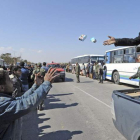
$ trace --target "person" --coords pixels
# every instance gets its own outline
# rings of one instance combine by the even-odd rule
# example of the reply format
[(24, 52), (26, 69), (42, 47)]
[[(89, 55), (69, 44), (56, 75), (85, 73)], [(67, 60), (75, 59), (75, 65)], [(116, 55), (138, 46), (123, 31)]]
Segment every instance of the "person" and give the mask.
[[(45, 75), (46, 71), (45, 70), (40, 67), (42, 67), (41, 63), (37, 63), (37, 67), (33, 72), (31, 76), (31, 79), (34, 79), (35, 78), (35, 74), (40, 73), (40, 79), (42, 79), (42, 84), (43, 82), (43, 78)], [(39, 111), (43, 110), (44, 102), (44, 100), (42, 100), (42, 101), (38, 107), (38, 110), (41, 110)]]
[(72, 66), (73, 65), (69, 64), (69, 71), (71, 74), (72, 70)]
[(90, 75), (89, 73), (90, 76), (89, 76), (92, 80), (93, 78), (93, 64), (91, 62), (89, 70)]
[(82, 72), (82, 75), (85, 76), (85, 67), (84, 62), (81, 68)]
[(39, 71), (41, 75), (39, 76), (44, 77), (45, 76), (46, 70), (42, 68), (42, 64), (41, 63), (37, 63), (37, 67), (33, 70), (33, 72), (31, 76), (31, 79), (34, 79), (35, 78), (35, 74), (39, 73)]
[(89, 71), (90, 63), (88, 63), (86, 67), (86, 77), (89, 77)]
[(37, 69), (37, 63), (35, 63), (34, 68), (35, 69)]
[(80, 73), (80, 67), (78, 63), (76, 63), (76, 73), (77, 83), (81, 82), (80, 81), (79, 77)]
[(93, 79), (96, 79), (96, 75), (95, 71), (96, 63), (94, 63), (93, 66)]
[(33, 72), (33, 67), (32, 69), (31, 65), (27, 65), (29, 66), (27, 68), (29, 72), (28, 79), (29, 88), (31, 88), (34, 82), (34, 81), (35, 80), (31, 79), (31, 76)]
[(107, 36), (109, 37), (109, 40), (104, 41), (103, 44), (104, 45), (109, 45), (114, 44), (116, 46), (130, 46), (139, 45), (140, 43), (140, 32), (138, 36), (139, 37), (133, 38), (115, 38), (111, 36)]
[(107, 79), (106, 78), (107, 68), (104, 62), (103, 63), (103, 80)]
[(98, 63), (99, 66), (98, 70), (99, 82), (99, 83), (103, 83), (103, 68), (101, 64), (102, 63)]
[(13, 88), (14, 90), (13, 82), (10, 80), (8, 72), (3, 70), (0, 70), (0, 139), (3, 140), (22, 140), (22, 134), (20, 128), (21, 124), (20, 119), (21, 117), (36, 109), (36, 108), (40, 103), (46, 96), (52, 87), (52, 82), (55, 77), (57, 77), (57, 75), (55, 75), (56, 71), (56, 69), (53, 70), (50, 68), (44, 77), (44, 81), (41, 85), (40, 83), (40, 79), (37, 73), (35, 76), (34, 82), (34, 85), (20, 97), (13, 98), (12, 96)]
[[(130, 80), (133, 79), (139, 78), (140, 79), (140, 66), (137, 71), (137, 73), (130, 77), (129, 78)], [(139, 89), (140, 87), (140, 80), (139, 81)]]
[(96, 63), (95, 67), (95, 71), (96, 79), (99, 80), (99, 74), (98, 76), (99, 66), (98, 61), (94, 62)]
[(75, 65), (73, 65), (72, 68), (72, 74), (75, 74)]
[(69, 72), (69, 63), (66, 67), (66, 72)]
[(7, 69), (7, 70), (9, 73), (10, 76), (12, 74), (13, 66), (13, 65), (10, 65)]
[(25, 62), (24, 64), (24, 62), (20, 62), (21, 70), (22, 73), (21, 74), (20, 79), (22, 83), (22, 88), (23, 92), (25, 92), (29, 89), (29, 85), (28, 80), (29, 73), (28, 69), (24, 67)]
[(43, 62), (43, 66), (41, 68), (45, 70), (47, 74), (48, 69), (50, 69), (46, 66), (46, 62)]
[(22, 83), (20, 79), (19, 78), (21, 75), (21, 67), (20, 66), (16, 66), (14, 67), (13, 67), (12, 71), (11, 69), (12, 73), (13, 74), (9, 75), (9, 76), (11, 80), (13, 83), (14, 90), (13, 91), (12, 96), (13, 98), (22, 96), (23, 95), (22, 88)]

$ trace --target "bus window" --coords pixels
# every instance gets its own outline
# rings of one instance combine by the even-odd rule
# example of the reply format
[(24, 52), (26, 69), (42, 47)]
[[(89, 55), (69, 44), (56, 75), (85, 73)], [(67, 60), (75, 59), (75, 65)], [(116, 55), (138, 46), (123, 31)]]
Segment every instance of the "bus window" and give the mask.
[(93, 63), (97, 61), (98, 61), (98, 57), (96, 56), (91, 56), (91, 63)]
[(99, 56), (98, 59), (101, 64), (104, 60), (104, 57), (103, 56)]
[(135, 57), (132, 53), (132, 55), (124, 55), (124, 63), (135, 63)]
[(124, 54), (124, 50), (118, 50), (117, 53), (117, 55), (123, 55)]
[(123, 55), (117, 55), (115, 56), (114, 57), (114, 63), (123, 63)]
[(125, 48), (125, 53), (123, 54), (134, 54), (135, 52), (135, 48), (127, 48), (126, 50)]

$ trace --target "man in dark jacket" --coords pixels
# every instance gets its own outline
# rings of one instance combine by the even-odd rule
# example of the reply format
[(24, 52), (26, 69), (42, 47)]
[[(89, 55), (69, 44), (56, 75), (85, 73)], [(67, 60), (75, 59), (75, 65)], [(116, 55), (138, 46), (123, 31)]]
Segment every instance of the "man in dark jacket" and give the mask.
[(139, 45), (140, 43), (140, 34), (139, 32), (139, 36), (133, 39), (134, 38), (116, 38), (109, 36), (107, 36), (111, 39), (104, 41), (103, 45), (104, 44), (105, 45), (109, 45), (114, 44), (116, 46), (130, 46)]
[(12, 92), (12, 97), (15, 97), (13, 98), (18, 97), (19, 97), (23, 95), (22, 88), (22, 84), (20, 79), (19, 78), (21, 75), (21, 67), (17, 66), (15, 66), (14, 68), (13, 66), (12, 73), (13, 74), (9, 75), (9, 76), (13, 83), (14, 89), (13, 94)]
[(79, 77), (80, 73), (80, 67), (78, 63), (76, 63), (76, 73), (77, 83), (81, 82), (80, 81)]
[(21, 70), (22, 73), (20, 79), (22, 83), (22, 88), (23, 92), (25, 92), (29, 89), (29, 85), (28, 80), (29, 73), (28, 69), (24, 67), (24, 62), (20, 62)]
[(13, 85), (12, 81), (10, 79), (7, 71), (0, 70), (0, 140), (22, 140), (22, 136), (20, 132), (20, 127), (21, 121), (20, 123), (20, 118), (35, 109), (46, 96), (49, 91), (52, 88), (51, 83), (53, 80), (57, 75), (55, 75), (56, 70), (49, 69), (47, 74), (45, 74), (44, 81), (40, 86), (40, 80), (38, 76), (38, 74), (36, 74), (35, 78), (35, 82), (33, 86), (26, 92), (20, 97), (14, 98), (11, 96), (14, 88)]

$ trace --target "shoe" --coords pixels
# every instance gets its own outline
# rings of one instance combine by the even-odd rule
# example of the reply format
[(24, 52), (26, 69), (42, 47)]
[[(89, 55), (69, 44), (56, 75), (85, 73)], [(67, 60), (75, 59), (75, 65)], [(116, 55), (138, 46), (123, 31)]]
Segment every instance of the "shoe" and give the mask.
[(101, 83), (100, 81), (99, 83)]

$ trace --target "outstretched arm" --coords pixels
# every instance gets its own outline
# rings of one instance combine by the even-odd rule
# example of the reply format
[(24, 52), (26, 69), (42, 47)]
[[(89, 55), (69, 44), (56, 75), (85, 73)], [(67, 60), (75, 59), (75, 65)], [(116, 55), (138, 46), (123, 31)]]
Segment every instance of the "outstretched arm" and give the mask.
[(45, 76), (44, 79), (45, 82), (39, 86), (39, 88), (35, 90), (32, 94), (29, 95), (24, 98), (18, 98), (14, 99), (9, 97), (1, 97), (0, 100), (1, 104), (0, 105), (0, 124), (3, 124), (12, 122), (21, 117), (27, 114), (38, 106), (43, 99), (44, 99), (51, 88), (51, 83), (53, 80), (57, 75), (54, 76), (54, 75), (56, 71), (55, 69), (52, 71), (51, 72), (51, 68)]
[(109, 39), (109, 40), (104, 41), (103, 45), (109, 45), (114, 44), (116, 46), (130, 46), (139, 45), (140, 43), (140, 33), (139, 36), (135, 38), (121, 38), (119, 39), (109, 36), (108, 35)]

